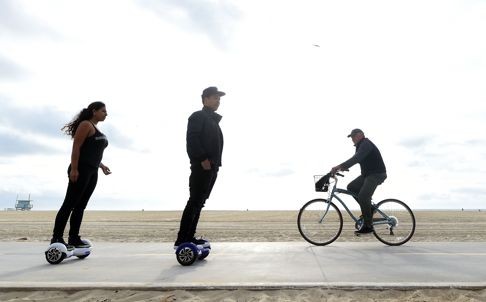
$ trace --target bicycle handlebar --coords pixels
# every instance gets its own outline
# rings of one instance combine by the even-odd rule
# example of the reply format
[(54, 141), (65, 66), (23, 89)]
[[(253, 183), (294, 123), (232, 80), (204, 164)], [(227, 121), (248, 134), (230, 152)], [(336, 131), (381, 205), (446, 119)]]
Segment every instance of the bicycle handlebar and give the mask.
[(335, 174), (330, 174), (330, 177), (336, 178), (336, 176), (344, 177), (344, 175), (338, 172), (333, 173)]

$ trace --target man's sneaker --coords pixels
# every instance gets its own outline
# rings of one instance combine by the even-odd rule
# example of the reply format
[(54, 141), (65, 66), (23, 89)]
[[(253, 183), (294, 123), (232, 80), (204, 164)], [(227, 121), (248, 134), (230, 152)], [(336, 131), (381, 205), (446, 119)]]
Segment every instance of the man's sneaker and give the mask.
[(200, 248), (202, 247), (206, 248), (210, 246), (209, 241), (206, 240), (201, 238), (193, 238), (190, 240), (186, 241), (182, 241), (178, 239), (174, 244), (174, 250), (176, 250), (180, 244), (184, 243), (185, 242), (191, 242), (200, 247)]
[(364, 226), (364, 224), (360, 229), (354, 232), (355, 234), (359, 236), (360, 235), (373, 233), (374, 231), (373, 227), (368, 226)]
[(68, 243), (76, 248), (88, 248), (92, 246), (82, 240), (81, 239), (79, 236), (74, 236), (76, 237), (69, 237), (68, 242)]
[(193, 237), (195, 238), (192, 238), (191, 242), (197, 245), (198, 246), (200, 246), (205, 247), (205, 248), (210, 246), (209, 241), (202, 238), (198, 238), (200, 239)]
[(65, 242), (63, 238), (55, 238), (53, 237), (50, 242), (51, 244), (56, 243), (60, 243), (66, 246), (67, 250), (69, 251), (74, 249), (74, 246)]

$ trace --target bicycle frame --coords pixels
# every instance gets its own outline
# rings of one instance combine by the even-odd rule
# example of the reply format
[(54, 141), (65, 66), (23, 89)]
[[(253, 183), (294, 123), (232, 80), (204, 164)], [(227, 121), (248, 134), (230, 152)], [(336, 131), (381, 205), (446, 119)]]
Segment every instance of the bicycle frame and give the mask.
[[(315, 192), (325, 192), (324, 198), (315, 198), (307, 202), (301, 207), (297, 216), (297, 224), (299, 232), (306, 241), (317, 246), (323, 246), (331, 243), (338, 239), (343, 230), (356, 229), (355, 234), (359, 236), (361, 235), (359, 231), (364, 225), (364, 217), (352, 213), (360, 213), (356, 211), (351, 212), (350, 208), (346, 204), (347, 200), (341, 194), (348, 195), (357, 199), (360, 194), (347, 190), (338, 188), (338, 176), (343, 177), (345, 176), (339, 173), (335, 173), (335, 175), (314, 175)], [(407, 204), (400, 200), (391, 198), (387, 198), (375, 203), (371, 202), (372, 212), (371, 222), (375, 226), (372, 231), (373, 235), (380, 241), (386, 245), (395, 246), (401, 245), (409, 241), (412, 237), (416, 228), (416, 221), (413, 213)], [(343, 218), (343, 207), (347, 214), (351, 217), (352, 221), (345, 222)], [(349, 225), (354, 221), (354, 226)]]
[[(338, 180), (336, 176), (330, 176), (334, 181), (331, 192), (329, 193), (328, 204), (326, 210), (321, 219), (319, 223), (322, 223), (329, 210), (331, 202), (332, 202), (333, 198), (337, 199), (344, 208), (348, 214), (353, 220), (356, 224), (359, 220), (359, 217), (354, 216), (350, 209), (349, 209), (345, 203), (337, 194), (343, 194), (348, 195), (356, 199), (358, 198), (354, 193), (348, 190), (337, 188), (337, 184)], [(377, 221), (373, 221), (373, 225), (382, 224), (388, 224), (389, 219), (391, 218), (379, 209), (376, 206), (372, 201), (371, 203), (371, 207), (373, 211), (376, 211), (382, 215), (383, 219)]]

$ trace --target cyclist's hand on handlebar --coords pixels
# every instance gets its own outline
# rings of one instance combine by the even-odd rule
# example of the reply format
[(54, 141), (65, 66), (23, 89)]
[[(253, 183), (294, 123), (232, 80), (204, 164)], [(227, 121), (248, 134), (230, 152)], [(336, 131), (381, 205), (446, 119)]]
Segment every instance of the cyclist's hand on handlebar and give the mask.
[(330, 172), (331, 174), (332, 175), (333, 175), (337, 172), (341, 170), (341, 166), (339, 165), (334, 167), (333, 167)]
[[(330, 172), (332, 174), (330, 175), (334, 175), (339, 171), (348, 171), (350, 170), (346, 168), (342, 168), (341, 165), (340, 165), (333, 167)], [(342, 176), (341, 174), (340, 176)]]

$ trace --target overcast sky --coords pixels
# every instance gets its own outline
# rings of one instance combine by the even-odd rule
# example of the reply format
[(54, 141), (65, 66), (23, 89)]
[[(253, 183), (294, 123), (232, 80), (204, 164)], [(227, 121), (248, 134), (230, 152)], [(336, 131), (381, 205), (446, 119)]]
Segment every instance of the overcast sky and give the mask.
[[(375, 200), (391, 197), (402, 199), (415, 209), (486, 208), (486, 1), (260, 1), (190, 0), (88, 1), (17, 1), (0, 0), (0, 209), (14, 206), (16, 197), (24, 198), (31, 194), (35, 209), (58, 210), (64, 198), (72, 140), (59, 129), (92, 101), (107, 103), (108, 117), (99, 127), (110, 141), (103, 161), (114, 173), (109, 176), (100, 175), (98, 186), (88, 206), (91, 210), (183, 210), (188, 197), (189, 162), (185, 150), (185, 135), (188, 115), (202, 107), (200, 95), (204, 88), (214, 85), (226, 92), (219, 110), (225, 141), (222, 169), (206, 209), (262, 210), (297, 209), (307, 200), (321, 195), (313, 191), (313, 175), (325, 173), (354, 154), (354, 148), (347, 134), (358, 126), (379, 147), (388, 170), (388, 180), (375, 192)], [(343, 187), (360, 173), (356, 165), (339, 183)]]

